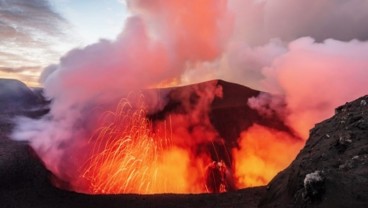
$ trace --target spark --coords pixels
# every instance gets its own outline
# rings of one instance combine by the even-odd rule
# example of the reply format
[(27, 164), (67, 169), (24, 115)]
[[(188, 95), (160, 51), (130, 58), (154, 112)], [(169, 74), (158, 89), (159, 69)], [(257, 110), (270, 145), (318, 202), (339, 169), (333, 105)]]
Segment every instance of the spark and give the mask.
[(91, 138), (89, 142), (93, 144), (92, 156), (83, 167), (83, 171), (82, 178), (89, 182), (88, 192), (97, 194), (101, 193), (105, 194), (110, 193), (142, 193), (167, 192), (170, 188), (168, 178), (163, 175), (160, 169), (160, 164), (163, 160), (162, 155), (172, 147), (171, 136), (166, 129), (158, 129), (153, 131), (152, 124), (146, 117), (146, 107), (141, 96), (137, 105), (132, 105), (128, 99), (122, 99), (119, 103), (115, 112), (106, 112), (103, 117), (102, 121), (102, 125)]

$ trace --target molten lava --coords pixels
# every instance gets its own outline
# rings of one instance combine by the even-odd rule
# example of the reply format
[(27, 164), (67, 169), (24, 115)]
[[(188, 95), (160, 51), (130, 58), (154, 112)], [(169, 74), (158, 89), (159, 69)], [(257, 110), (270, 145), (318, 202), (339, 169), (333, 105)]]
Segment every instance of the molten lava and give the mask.
[[(303, 142), (294, 138), (290, 134), (258, 125), (254, 125), (240, 135), (239, 149), (227, 149), (226, 151), (232, 154), (232, 161), (223, 162), (221, 157), (215, 149), (216, 156), (211, 155), (211, 151), (208, 147), (215, 148), (213, 139), (200, 139), (212, 134), (209, 129), (201, 128), (201, 136), (197, 138), (198, 134), (190, 135), (177, 130), (183, 127), (183, 122), (192, 122), (177, 115), (169, 115), (164, 120), (155, 122), (148, 119), (144, 97), (139, 95), (137, 101), (131, 103), (128, 99), (122, 99), (114, 112), (105, 112), (97, 130), (89, 140), (89, 145), (92, 149), (89, 158), (82, 167), (78, 181), (72, 183), (74, 190), (86, 193), (101, 194), (136, 193), (144, 194), (161, 193), (186, 193), (223, 192), (253, 186), (266, 185), (274, 176), (291, 162), (300, 148)], [(209, 145), (205, 148), (200, 148), (201, 142)]]
[(102, 124), (90, 141), (93, 146), (92, 156), (89, 160), (83, 167), (81, 180), (77, 186), (82, 192), (98, 194), (133, 193), (149, 194), (150, 193), (193, 193), (204, 192), (204, 184), (198, 184), (202, 175), (191, 167), (193, 162), (189, 151), (176, 146), (172, 143), (171, 127), (170, 123), (165, 122), (164, 128), (153, 129), (152, 124), (146, 117), (146, 108), (142, 100), (140, 100), (138, 106), (133, 106), (125, 99), (120, 101), (116, 112), (107, 112), (104, 116)]
[(236, 149), (233, 151), (233, 155), (235, 162), (235, 175), (237, 179), (237, 183), (238, 187), (249, 187), (265, 185), (280, 171), (287, 167), (295, 157), (303, 145), (303, 142), (283, 132), (258, 125), (253, 125), (251, 128), (241, 133), (240, 149)]

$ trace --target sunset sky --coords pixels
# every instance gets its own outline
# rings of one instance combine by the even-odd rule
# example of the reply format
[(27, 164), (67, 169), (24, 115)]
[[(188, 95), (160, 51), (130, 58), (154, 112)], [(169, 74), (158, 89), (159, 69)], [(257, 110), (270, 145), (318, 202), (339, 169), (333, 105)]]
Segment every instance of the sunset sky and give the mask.
[[(368, 1), (364, 0), (313, 0), (309, 1), (299, 0), (213, 0), (215, 6), (219, 2), (227, 2), (221, 6), (226, 7), (233, 21), (226, 28), (222, 28), (222, 17), (218, 17), (217, 24), (222, 35), (231, 33), (231, 37), (219, 43), (223, 48), (221, 54), (212, 60), (202, 60), (191, 64), (176, 79), (183, 84), (218, 78), (246, 85), (255, 88), (270, 91), (275, 90), (280, 91), (279, 86), (268, 89), (272, 82), (267, 81), (266, 87), (264, 78), (268, 77), (267, 69), (274, 68), (277, 60), (285, 54), (291, 51), (292, 45), (298, 45), (303, 48), (309, 45), (318, 52), (316, 43), (321, 43), (321, 47), (325, 47), (337, 52), (343, 52), (332, 42), (326, 45), (323, 41), (335, 40), (347, 46), (355, 45), (359, 48), (363, 48), (364, 43), (368, 40), (368, 29), (365, 25), (368, 18)], [(60, 58), (73, 48), (81, 48), (97, 42), (100, 38), (114, 40), (122, 32), (125, 24), (132, 10), (128, 9), (127, 2), (145, 2), (137, 0), (0, 0), (0, 78), (17, 78), (31, 86), (40, 86), (39, 77), (43, 69), (51, 64), (58, 64)], [(192, 17), (200, 22), (204, 15), (196, 14), (194, 9)], [(148, 26), (156, 27), (155, 23), (149, 21)], [(358, 48), (350, 47), (351, 51), (358, 51)], [(349, 56), (353, 53), (345, 51)], [(162, 18), (172, 18), (167, 15)], [(309, 38), (309, 42), (302, 39)], [(350, 42), (361, 41), (356, 44)]]
[(80, 1), (70, 0), (0, 0), (0, 78), (12, 78), (19, 79), (32, 86), (39, 86), (38, 82), (39, 76), (43, 68), (53, 63), (57, 63), (59, 58), (72, 48), (85, 46), (92, 43), (97, 42), (100, 38), (111, 39), (115, 39), (118, 33), (122, 30), (125, 19), (129, 15), (124, 2), (117, 0), (84, 0)]

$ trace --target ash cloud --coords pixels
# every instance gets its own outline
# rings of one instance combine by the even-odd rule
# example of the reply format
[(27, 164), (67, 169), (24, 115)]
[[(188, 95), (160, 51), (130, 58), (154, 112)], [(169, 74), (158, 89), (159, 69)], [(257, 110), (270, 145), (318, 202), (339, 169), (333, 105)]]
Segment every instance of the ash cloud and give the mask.
[[(271, 58), (269, 62), (258, 68), (258, 72), (262, 77), (254, 84), (258, 88), (276, 95), (271, 99), (267, 99), (263, 96), (250, 100), (249, 105), (259, 110), (261, 114), (273, 112), (283, 112), (286, 123), (290, 126), (303, 138), (307, 138), (309, 129), (313, 127), (314, 124), (327, 118), (333, 114), (335, 108), (342, 103), (352, 100), (367, 93), (368, 89), (368, 85), (365, 80), (368, 75), (368, 62), (364, 55), (368, 53), (368, 42), (364, 41), (354, 40), (346, 42), (332, 39), (328, 39), (322, 42), (318, 42), (310, 37), (306, 37), (297, 39), (286, 44), (280, 44), (277, 46), (282, 53)], [(240, 73), (247, 76), (247, 70), (241, 71), (241, 68), (247, 64), (239, 62), (233, 69), (226, 72), (229, 77), (237, 74), (238, 79)], [(284, 98), (285, 105), (274, 105), (280, 102), (280, 96)], [(260, 57), (268, 58), (265, 51)], [(274, 49), (267, 49), (273, 51)]]
[[(368, 29), (364, 27), (368, 14), (368, 2), (363, 0), (342, 1), (328, 0), (317, 1), (289, 0), (252, 0), (248, 1), (232, 0), (228, 3), (235, 14), (234, 33), (222, 56), (214, 62), (203, 64), (181, 76), (183, 80), (193, 80), (205, 73), (207, 77), (218, 77), (258, 89), (280, 95), (285, 98), (284, 110), (273, 104), (278, 102), (267, 99), (270, 104), (265, 104), (264, 96), (259, 97), (259, 101), (251, 100), (251, 104), (263, 104), (257, 107), (261, 113), (265, 113), (265, 105), (268, 111), (285, 112), (286, 123), (306, 139), (309, 130), (314, 124), (332, 115), (334, 108), (340, 104), (356, 98), (366, 93), (368, 84), (361, 79), (367, 76), (367, 70), (363, 70), (368, 62), (364, 58), (368, 40)], [(281, 96), (277, 96), (276, 101)]]
[(207, 74), (206, 77), (214, 78), (219, 77), (255, 88), (262, 89), (260, 82), (264, 77), (262, 72), (262, 68), (270, 66), (274, 59), (282, 55), (287, 52), (289, 43), (300, 38), (309, 37), (320, 43), (327, 39), (333, 39), (346, 42), (356, 39), (364, 42), (368, 40), (368, 30), (365, 26), (365, 21), (368, 17), (368, 2), (364, 0), (341, 1), (331, 0), (314, 0), (310, 1), (296, 0), (281, 0), (277, 1), (267, 0), (251, 0), (247, 1), (239, 0), (229, 0), (229, 6), (234, 15), (234, 28), (232, 37), (225, 50), (224, 55), (217, 60), (215, 64), (196, 66), (194, 72), (187, 73), (183, 75), (183, 80), (190, 80), (195, 79), (200, 75)]
[[(53, 172), (61, 174), (58, 164), (62, 159), (64, 163), (74, 163), (67, 153), (75, 148), (83, 147), (93, 130), (95, 123), (101, 112), (94, 110), (101, 108), (107, 110), (112, 109), (111, 104), (121, 97), (127, 96), (130, 92), (151, 87), (161, 82), (173, 80), (184, 72), (187, 64), (204, 61), (211, 61), (220, 56), (230, 34), (230, 29), (232, 20), (226, 6), (227, 0), (221, 0), (214, 2), (212, 0), (190, 1), (177, 0), (173, 1), (163, 1), (159, 0), (147, 1), (128, 1), (129, 8), (133, 11), (133, 15), (128, 19), (124, 29), (115, 41), (101, 40), (97, 43), (81, 48), (74, 49), (61, 58), (59, 64), (48, 66), (41, 77), (43, 82), (45, 96), (52, 100), (50, 114), (39, 120), (20, 118), (17, 127), (13, 133), (13, 138), (17, 140), (28, 140), (49, 166)], [(150, 98), (149, 106), (160, 106), (157, 98)], [(72, 177), (71, 175), (62, 178)]]
[(368, 76), (368, 60), (365, 58), (368, 53), (368, 42), (364, 42), (355, 40), (347, 42), (329, 39), (321, 43), (317, 43), (311, 38), (301, 38), (290, 43), (288, 47), (288, 52), (282, 56), (274, 60), (273, 64), (269, 67), (264, 68), (262, 71), (266, 78), (262, 81), (267, 90), (285, 95), (287, 106), (291, 113), (287, 117), (286, 122), (296, 130), (303, 138), (307, 138), (309, 129), (316, 123), (333, 115), (334, 109), (342, 103), (352, 100), (365, 94), (368, 92), (368, 83), (365, 81)]

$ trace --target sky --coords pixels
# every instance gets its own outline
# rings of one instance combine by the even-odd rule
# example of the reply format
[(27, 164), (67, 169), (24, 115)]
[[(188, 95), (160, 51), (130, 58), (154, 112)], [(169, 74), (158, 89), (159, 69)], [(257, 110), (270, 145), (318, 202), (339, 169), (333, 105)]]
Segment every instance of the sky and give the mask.
[[(203, 60), (188, 64), (184, 72), (175, 79), (166, 82), (186, 84), (219, 78), (246, 85), (257, 89), (280, 92), (280, 87), (268, 87), (272, 81), (267, 80), (267, 68), (274, 66), (275, 61), (290, 51), (291, 44), (301, 38), (312, 38), (311, 44), (322, 43), (327, 40), (337, 40), (348, 44), (354, 40), (364, 42), (368, 40), (368, 29), (365, 25), (368, 18), (368, 0), (313, 0), (309, 1), (299, 0), (215, 0), (214, 6), (219, 2), (227, 2), (221, 7), (227, 7), (233, 19), (226, 30), (231, 31), (231, 38), (227, 37), (227, 42), (220, 41), (219, 45), (223, 46), (221, 54), (216, 59), (208, 60)], [(31, 86), (43, 86), (39, 81), (43, 70), (52, 64), (58, 64), (68, 51), (77, 48), (82, 48), (97, 42), (101, 39), (115, 40), (123, 30), (127, 20), (134, 8), (134, 4), (140, 4), (141, 0), (0, 0), (0, 78), (17, 78)], [(147, 20), (152, 27), (156, 27), (155, 22)], [(224, 26), (221, 22), (217, 22), (219, 28)], [(133, 6), (128, 10), (127, 1)], [(163, 28), (156, 28), (156, 33)], [(222, 27), (220, 33), (225, 34)], [(199, 15), (197, 19), (204, 18)], [(167, 15), (163, 18), (171, 18)], [(267, 84), (261, 83), (266, 80)], [(172, 2), (181, 2), (176, 0)]]
[(70, 50), (77, 47), (83, 47), (89, 44), (96, 42), (100, 39), (115, 39), (122, 29), (126, 18), (129, 14), (124, 2), (117, 0), (48, 0), (0, 0), (0, 78), (13, 78), (21, 80), (30, 86), (40, 86), (39, 77), (43, 69), (49, 65), (58, 62), (63, 55)]

